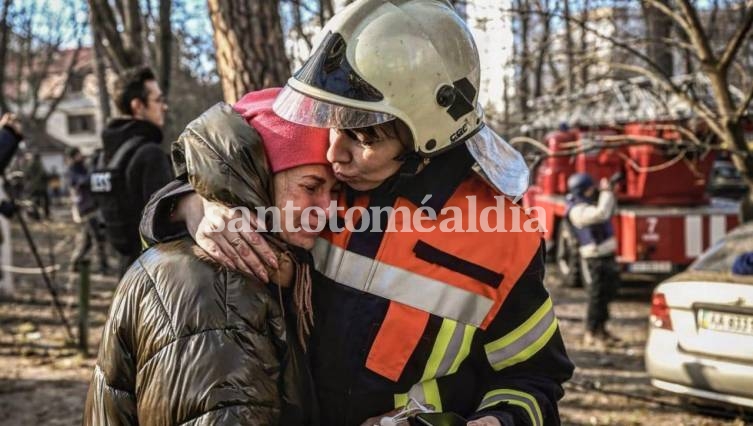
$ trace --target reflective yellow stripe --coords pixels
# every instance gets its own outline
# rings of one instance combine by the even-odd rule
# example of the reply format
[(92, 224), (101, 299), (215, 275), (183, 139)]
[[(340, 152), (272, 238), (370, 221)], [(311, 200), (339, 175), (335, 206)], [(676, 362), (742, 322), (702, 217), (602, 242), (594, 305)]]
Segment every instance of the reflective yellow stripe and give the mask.
[(449, 345), (450, 341), (458, 323), (452, 320), (444, 319), (442, 323), (433, 348), (426, 365), (424, 373), (420, 381), (423, 382), (437, 377), (437, 371)]
[(317, 271), (338, 283), (378, 296), (401, 303), (444, 318), (449, 318), (464, 324), (469, 324), (479, 327), (482, 323), (494, 304), (494, 299), (412, 272), (406, 269), (391, 265), (341, 248), (322, 238), (318, 238), (312, 253)]
[(541, 349), (546, 344), (557, 329), (557, 323), (551, 299), (547, 298), (540, 308), (528, 319), (514, 330), (501, 338), (485, 345), (485, 349), (489, 362), (496, 371), (527, 360)]
[(528, 414), (534, 426), (539, 426), (543, 425), (543, 417), (538, 402), (535, 397), (530, 394), (521, 391), (510, 389), (498, 389), (489, 392), (485, 395), (477, 411), (483, 410), (501, 402), (504, 402), (524, 408)]
[(476, 328), (466, 324), (463, 335), (463, 339), (460, 351), (447, 374), (454, 374), (458, 369), (461, 363), (466, 359), (469, 354), (471, 349), (471, 345)]
[(443, 320), (432, 350), (426, 365), (421, 381), (425, 381), (435, 378), (441, 377), (455, 373), (458, 369), (463, 360), (467, 357), (470, 351), (471, 343), (476, 328), (472, 326), (461, 324), (456, 321), (444, 318)]
[(434, 411), (441, 412), (442, 408), (441, 398), (436, 379), (425, 381), (414, 385), (409, 391), (408, 395), (423, 405), (430, 405)]
[(402, 394), (398, 394), (394, 395), (394, 408), (400, 408), (405, 407), (408, 403), (408, 396), (407, 392)]

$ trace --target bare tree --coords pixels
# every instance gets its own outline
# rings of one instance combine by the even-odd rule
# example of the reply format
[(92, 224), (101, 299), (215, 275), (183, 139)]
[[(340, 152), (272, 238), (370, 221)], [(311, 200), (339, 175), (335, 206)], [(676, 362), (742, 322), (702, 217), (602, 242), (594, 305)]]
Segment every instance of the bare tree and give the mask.
[(143, 40), (143, 32), (141, 8), (138, 0), (116, 0), (114, 6), (107, 0), (88, 0), (93, 18), (94, 25), (102, 36), (104, 46), (112, 69), (118, 74), (129, 68), (144, 65), (146, 61)]
[[(47, 121), (55, 111), (69, 89), (73, 80), (79, 77), (76, 71), (85, 23), (78, 22), (78, 11), (74, 10), (62, 14), (51, 12), (46, 3), (33, 2), (21, 6), (14, 10), (14, 23), (6, 22), (7, 27), (14, 26), (8, 32), (4, 41), (5, 65), (0, 71), (4, 83), (14, 85), (15, 89), (9, 99), (3, 99), (19, 116), (29, 129), (45, 129)], [(15, 78), (13, 82), (7, 81), (5, 73), (11, 71)], [(77, 43), (75, 48), (63, 48), (70, 43)], [(11, 38), (15, 39), (11, 47)]]
[(107, 83), (105, 57), (102, 47), (102, 41), (100, 31), (93, 23), (93, 15), (90, 10), (90, 31), (92, 35), (93, 46), (92, 47), (93, 53), (92, 57), (97, 85), (97, 90), (100, 113), (101, 124), (105, 124), (111, 116), (110, 101), (107, 88)]
[(228, 0), (208, 0), (211, 21), (213, 27), (218, 71), (221, 81), (225, 100), (232, 103), (249, 91), (267, 87), (283, 85), (290, 74), (290, 65), (285, 51), (283, 34), (278, 6), (278, 2), (266, 1)]
[(4, 89), (5, 85), (8, 44), (10, 43), (9, 30), (10, 26), (8, 20), (8, 16), (11, 4), (11, 0), (3, 0), (2, 5), (2, 11), (0, 11), (0, 108), (4, 112), (8, 111), (8, 106), (5, 97)]
[(520, 42), (516, 51), (518, 60), (517, 61), (519, 69), (518, 83), (516, 96), (519, 102), (519, 111), (522, 119), (525, 120), (527, 116), (529, 95), (530, 58), (529, 34), (530, 14), (529, 0), (516, 0), (519, 38)]

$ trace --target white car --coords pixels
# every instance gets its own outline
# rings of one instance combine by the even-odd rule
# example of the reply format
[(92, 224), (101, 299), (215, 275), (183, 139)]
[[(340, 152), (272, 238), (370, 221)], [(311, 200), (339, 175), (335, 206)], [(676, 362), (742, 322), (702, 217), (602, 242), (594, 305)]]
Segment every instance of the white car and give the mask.
[(741, 225), (704, 253), (685, 271), (665, 281), (655, 289), (652, 299), (650, 327), (645, 353), (646, 369), (654, 386), (674, 393), (753, 408), (753, 275), (732, 274), (732, 264), (742, 253), (753, 252), (753, 224)]

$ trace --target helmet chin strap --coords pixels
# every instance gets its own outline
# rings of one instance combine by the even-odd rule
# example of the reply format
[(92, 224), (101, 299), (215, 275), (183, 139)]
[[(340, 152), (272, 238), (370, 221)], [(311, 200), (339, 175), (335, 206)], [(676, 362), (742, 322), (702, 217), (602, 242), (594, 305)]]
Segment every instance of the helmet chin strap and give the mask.
[(395, 161), (400, 161), (402, 163), (397, 173), (399, 174), (401, 178), (407, 178), (415, 176), (424, 160), (422, 158), (416, 151), (407, 151), (394, 158)]

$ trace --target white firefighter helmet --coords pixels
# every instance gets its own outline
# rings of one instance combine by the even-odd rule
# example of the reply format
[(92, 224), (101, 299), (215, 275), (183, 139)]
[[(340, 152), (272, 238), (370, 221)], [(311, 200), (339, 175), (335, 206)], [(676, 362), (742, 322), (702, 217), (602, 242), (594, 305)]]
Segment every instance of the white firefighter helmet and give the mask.
[(322, 30), (317, 44), (307, 62), (289, 80), (274, 106), (276, 114), (296, 123), (318, 127), (339, 128), (357, 128), (381, 124), (398, 118), (404, 122), (412, 132), (415, 150), (425, 156), (433, 155), (465, 140), (483, 127), (483, 110), (478, 104), (480, 72), (478, 51), (469, 29), (446, 0), (357, 0), (333, 17)]

